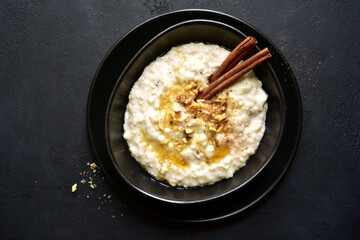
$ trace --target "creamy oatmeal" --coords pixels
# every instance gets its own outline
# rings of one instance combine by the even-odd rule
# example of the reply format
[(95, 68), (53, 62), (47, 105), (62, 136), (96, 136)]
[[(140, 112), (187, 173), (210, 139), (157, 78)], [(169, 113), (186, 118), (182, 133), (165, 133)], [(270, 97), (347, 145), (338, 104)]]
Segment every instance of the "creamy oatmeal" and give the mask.
[(129, 96), (129, 102), (126, 109), (124, 127), (124, 135), (132, 155), (154, 178), (168, 183), (173, 186), (191, 187), (212, 184), (222, 179), (232, 177), (235, 171), (244, 166), (249, 157), (254, 154), (264, 134), (267, 105), (267, 95), (263, 89), (261, 83), (252, 70), (242, 77), (234, 84), (218, 94), (209, 101), (196, 100), (196, 96), (208, 85), (208, 78), (219, 66), (228, 55), (229, 51), (217, 45), (197, 43), (190, 43), (178, 47), (174, 47), (166, 54), (158, 58), (146, 67), (141, 76), (134, 85)]

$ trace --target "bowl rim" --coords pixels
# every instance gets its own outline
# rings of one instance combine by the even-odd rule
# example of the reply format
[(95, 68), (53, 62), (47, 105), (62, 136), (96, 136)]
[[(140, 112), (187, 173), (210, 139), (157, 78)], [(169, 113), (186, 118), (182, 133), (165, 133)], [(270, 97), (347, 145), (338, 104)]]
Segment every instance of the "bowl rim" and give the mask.
[[(193, 19), (179, 22), (165, 29), (157, 34), (142, 47), (140, 48), (127, 64), (117, 79), (112, 91), (106, 108), (105, 123), (105, 139), (107, 151), (112, 163), (116, 170), (116, 171), (127, 184), (129, 186), (135, 190), (148, 197), (165, 202), (176, 204), (186, 204), (201, 203), (210, 201), (221, 198), (238, 190), (246, 185), (251, 181), (257, 177), (268, 164), (274, 156), (278, 148), (283, 135), (284, 127), (286, 120), (286, 106), (284, 94), (281, 88), (280, 83), (269, 61), (266, 61), (270, 73), (275, 80), (275, 83), (279, 92), (281, 109), (281, 121), (282, 123), (279, 132), (279, 136), (276, 140), (273, 151), (263, 165), (248, 179), (236, 187), (217, 195), (202, 199), (192, 200), (174, 200), (151, 194), (143, 189), (136, 186), (127, 179), (120, 169), (115, 159), (109, 139), (109, 122), (110, 110), (116, 94), (124, 76), (126, 75), (132, 65), (149, 46), (159, 38), (172, 30), (184, 26), (199, 23), (211, 24), (227, 28), (238, 33), (239, 35), (246, 36), (246, 35), (236, 28), (225, 23), (213, 20), (198, 18), (200, 19)], [(214, 186), (217, 182), (211, 185), (200, 186), (194, 188), (174, 187), (167, 185), (180, 191), (192, 190), (197, 188), (210, 187)], [(164, 184), (153, 177), (143, 169), (144, 173), (149, 175), (152, 180), (158, 182), (158, 184)], [(259, 51), (259, 46), (254, 47)], [(134, 160), (140, 166), (140, 164), (131, 156)], [(263, 138), (262, 138), (258, 147), (259, 148)], [(223, 179), (218, 181), (219, 182), (228, 179)], [(260, 31), (251, 26), (254, 29), (259, 32)], [(240, 170), (239, 168), (234, 174)], [(242, 166), (246, 168), (246, 165)], [(256, 150), (254, 154), (255, 155), (257, 150)]]

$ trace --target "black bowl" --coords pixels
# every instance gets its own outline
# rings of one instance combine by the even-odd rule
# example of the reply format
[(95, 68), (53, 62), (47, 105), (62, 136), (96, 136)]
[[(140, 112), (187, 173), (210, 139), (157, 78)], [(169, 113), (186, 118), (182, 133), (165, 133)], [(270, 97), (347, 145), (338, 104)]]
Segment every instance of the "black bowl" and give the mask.
[[(238, 30), (228, 25), (215, 21), (198, 19), (179, 23), (163, 31), (145, 45), (135, 56), (127, 66), (119, 78), (112, 93), (107, 107), (105, 129), (107, 149), (117, 171), (130, 186), (149, 197), (168, 202), (179, 204), (197, 203), (216, 199), (238, 190), (258, 175), (271, 159), (277, 148), (285, 120), (285, 107), (283, 95), (278, 80), (269, 63), (263, 63), (253, 70), (262, 82), (263, 88), (268, 93), (268, 108), (265, 134), (255, 154), (250, 158), (245, 166), (236, 172), (232, 178), (222, 180), (210, 186), (191, 188), (172, 187), (156, 180), (140, 167), (136, 160), (132, 158), (128, 150), (128, 146), (122, 135), (123, 131), (124, 115), (128, 101), (128, 96), (133, 85), (140, 76), (147, 65), (161, 55), (167, 52), (174, 46), (190, 42), (197, 42), (214, 43), (229, 49), (235, 48), (246, 36)], [(250, 54), (254, 54), (260, 50), (256, 47)]]

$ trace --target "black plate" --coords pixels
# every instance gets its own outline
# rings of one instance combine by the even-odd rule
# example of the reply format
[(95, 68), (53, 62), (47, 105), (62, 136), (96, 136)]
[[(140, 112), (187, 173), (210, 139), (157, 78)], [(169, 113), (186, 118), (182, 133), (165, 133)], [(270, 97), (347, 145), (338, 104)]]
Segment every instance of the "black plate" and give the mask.
[[(300, 139), (302, 118), (301, 98), (296, 80), (288, 63), (277, 47), (265, 36), (258, 30), (246, 23), (229, 15), (213, 11), (203, 10), (181, 10), (156, 17), (140, 25), (128, 33), (114, 45), (104, 59), (95, 75), (89, 94), (87, 112), (88, 133), (93, 150), (105, 174), (121, 195), (126, 197), (138, 206), (157, 215), (183, 221), (209, 221), (227, 217), (243, 211), (257, 202), (267, 194), (276, 184), (284, 174), (295, 154)], [(254, 36), (259, 42), (259, 48), (268, 47), (273, 54), (270, 62), (280, 83), (284, 95), (286, 107), (286, 119), (282, 137), (277, 151), (267, 166), (257, 177), (243, 188), (230, 194), (223, 198), (204, 203), (197, 203), (185, 205), (179, 205), (161, 202), (140, 194), (126, 184), (116, 170), (107, 152), (105, 138), (105, 121), (106, 109), (111, 93), (118, 78), (128, 63), (143, 45), (156, 35), (170, 26), (183, 21), (200, 18), (218, 21), (238, 29), (246, 35)]]
[[(247, 161), (246, 166), (236, 171), (232, 178), (220, 181), (210, 186), (197, 187), (193, 188), (174, 187), (161, 183), (150, 176), (137, 162), (129, 153), (127, 144), (122, 135), (123, 131), (124, 117), (130, 91), (135, 82), (140, 76), (147, 65), (161, 55), (167, 52), (174, 46), (197, 41), (218, 44), (229, 49), (233, 49), (247, 37), (238, 30), (228, 25), (215, 21), (200, 19), (194, 19), (176, 24), (163, 31), (144, 46), (136, 55), (122, 73), (117, 82), (109, 102), (106, 123), (106, 138), (110, 157), (119, 173), (129, 185), (142, 193), (159, 200), (182, 204), (210, 201), (224, 196), (243, 187), (255, 177), (268, 163), (277, 149), (284, 123), (285, 103), (280, 86), (274, 72), (268, 62), (264, 63), (254, 69), (257, 76), (261, 79), (263, 88), (268, 94), (267, 102), (268, 106), (266, 121), (266, 129), (260, 145), (255, 154)], [(255, 47), (249, 55), (259, 52), (259, 48)]]

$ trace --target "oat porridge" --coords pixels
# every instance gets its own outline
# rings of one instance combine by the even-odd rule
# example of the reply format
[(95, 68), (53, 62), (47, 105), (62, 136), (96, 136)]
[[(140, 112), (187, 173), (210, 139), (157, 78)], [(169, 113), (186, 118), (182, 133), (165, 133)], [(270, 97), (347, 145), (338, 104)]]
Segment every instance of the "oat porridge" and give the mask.
[(267, 95), (262, 88), (262, 84), (253, 71), (247, 73), (229, 87), (220, 92), (210, 100), (196, 99), (197, 95), (207, 87), (209, 77), (231, 52), (217, 45), (198, 43), (190, 43), (174, 47), (167, 53), (148, 65), (134, 85), (129, 96), (129, 102), (125, 113), (124, 136), (128, 144), (131, 154), (148, 173), (158, 180), (165, 182), (173, 186), (193, 187), (212, 184), (220, 180), (232, 177), (235, 171), (244, 166), (249, 157), (254, 154), (264, 134), (267, 105)]

